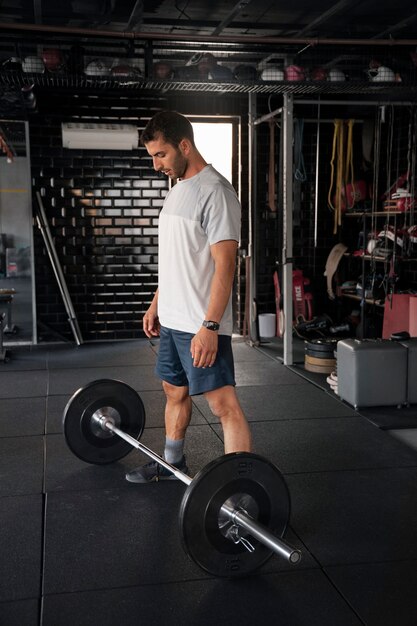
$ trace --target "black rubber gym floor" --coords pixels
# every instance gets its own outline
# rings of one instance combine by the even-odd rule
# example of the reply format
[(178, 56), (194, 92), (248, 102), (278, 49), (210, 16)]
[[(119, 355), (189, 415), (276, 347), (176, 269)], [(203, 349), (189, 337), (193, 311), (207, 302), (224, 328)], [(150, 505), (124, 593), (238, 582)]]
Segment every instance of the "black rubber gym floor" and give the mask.
[[(140, 486), (125, 482), (124, 472), (149, 459), (134, 449), (127, 456), (112, 465), (94, 466), (80, 461), (69, 451), (61, 431), (62, 412), (73, 391), (97, 378), (121, 379), (138, 391), (146, 407), (146, 428), (141, 441), (160, 454), (163, 448), (163, 393), (153, 371), (157, 348), (145, 340), (79, 346), (57, 345), (12, 348), (12, 360), (0, 366), (0, 626), (172, 626), (276, 624), (282, 626), (415, 626), (417, 619), (417, 452), (393, 437), (373, 419), (369, 419), (275, 358), (271, 350), (252, 348), (239, 339), (234, 342), (238, 394), (252, 427), (255, 451), (275, 463), (282, 470), (291, 493), (292, 513), (286, 539), (304, 552), (301, 563), (293, 567), (274, 554), (260, 570), (243, 579), (216, 578), (204, 572), (184, 553), (178, 528), (178, 513), (185, 486), (180, 480)], [(204, 399), (196, 396), (185, 450), (191, 475), (224, 452), (220, 424), (209, 411)]]

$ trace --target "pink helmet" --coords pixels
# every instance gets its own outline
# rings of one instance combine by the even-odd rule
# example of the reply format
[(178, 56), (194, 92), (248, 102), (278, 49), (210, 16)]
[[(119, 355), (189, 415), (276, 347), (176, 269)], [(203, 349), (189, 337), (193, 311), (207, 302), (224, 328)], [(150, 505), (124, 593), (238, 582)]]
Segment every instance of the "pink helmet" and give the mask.
[(290, 81), (301, 81), (305, 80), (305, 72), (303, 68), (299, 66), (295, 65), (289, 65), (291, 66), (286, 67), (284, 71), (285, 80)]

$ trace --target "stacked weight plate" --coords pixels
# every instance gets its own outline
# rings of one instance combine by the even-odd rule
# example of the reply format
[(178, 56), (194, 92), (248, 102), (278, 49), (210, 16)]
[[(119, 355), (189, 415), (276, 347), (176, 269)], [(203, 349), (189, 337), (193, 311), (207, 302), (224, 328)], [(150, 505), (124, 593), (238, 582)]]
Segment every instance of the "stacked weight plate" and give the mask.
[(305, 340), (305, 358), (304, 363), (306, 371), (325, 374), (329, 374), (336, 370), (336, 359), (334, 355), (338, 340), (334, 338), (318, 338), (320, 339)]

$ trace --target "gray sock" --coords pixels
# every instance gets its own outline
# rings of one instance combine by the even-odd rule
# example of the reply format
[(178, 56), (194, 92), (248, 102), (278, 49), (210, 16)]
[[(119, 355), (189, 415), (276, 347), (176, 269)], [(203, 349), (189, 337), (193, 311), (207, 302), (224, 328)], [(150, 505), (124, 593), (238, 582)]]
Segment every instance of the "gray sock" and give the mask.
[(166, 436), (164, 454), (164, 458), (168, 463), (173, 464), (177, 463), (181, 460), (183, 456), (184, 444), (185, 439), (179, 440), (173, 440), (167, 437)]

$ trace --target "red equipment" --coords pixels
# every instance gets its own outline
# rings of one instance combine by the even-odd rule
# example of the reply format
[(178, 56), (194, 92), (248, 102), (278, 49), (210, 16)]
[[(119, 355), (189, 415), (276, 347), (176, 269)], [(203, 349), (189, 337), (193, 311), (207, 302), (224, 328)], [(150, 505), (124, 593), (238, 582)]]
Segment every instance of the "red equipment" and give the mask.
[[(293, 318), (296, 324), (302, 321), (309, 321), (313, 319), (313, 296), (311, 292), (305, 289), (310, 285), (310, 280), (303, 276), (302, 270), (293, 270)], [(282, 337), (284, 333), (283, 301), (279, 281), (278, 273), (276, 270), (273, 275), (275, 294), (277, 327), (276, 336)]]

